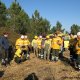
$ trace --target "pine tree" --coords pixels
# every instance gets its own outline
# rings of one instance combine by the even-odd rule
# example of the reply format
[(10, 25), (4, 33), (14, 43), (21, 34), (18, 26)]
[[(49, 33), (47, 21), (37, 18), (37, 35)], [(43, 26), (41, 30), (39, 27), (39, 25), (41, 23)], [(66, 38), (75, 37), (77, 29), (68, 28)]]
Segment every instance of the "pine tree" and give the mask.
[(16, 31), (16, 32), (21, 34), (26, 33), (28, 32), (29, 22), (29, 15), (28, 17), (27, 13), (24, 12), (24, 11), (16, 0), (11, 4), (11, 5), (9, 9), (9, 13), (10, 17), (11, 28), (14, 28), (12, 29)]
[(6, 25), (7, 17), (6, 8), (5, 4), (0, 1), (0, 27), (5, 27)]

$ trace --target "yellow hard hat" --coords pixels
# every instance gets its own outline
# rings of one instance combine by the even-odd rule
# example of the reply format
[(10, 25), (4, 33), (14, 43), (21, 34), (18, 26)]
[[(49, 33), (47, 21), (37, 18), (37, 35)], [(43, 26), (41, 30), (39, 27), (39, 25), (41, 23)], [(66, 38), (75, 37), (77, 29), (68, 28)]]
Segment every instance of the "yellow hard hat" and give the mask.
[(33, 38), (37, 39), (39, 37), (36, 36)]
[(46, 36), (46, 38), (49, 38), (49, 36)]
[(58, 34), (58, 36), (62, 36), (62, 34)]

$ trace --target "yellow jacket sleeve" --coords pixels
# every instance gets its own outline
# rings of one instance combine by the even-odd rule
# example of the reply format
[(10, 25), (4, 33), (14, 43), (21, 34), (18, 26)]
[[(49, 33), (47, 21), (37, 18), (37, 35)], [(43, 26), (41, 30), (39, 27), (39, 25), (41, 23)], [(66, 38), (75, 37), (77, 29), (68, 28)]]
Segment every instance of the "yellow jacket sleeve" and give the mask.
[(77, 42), (76, 46), (76, 50), (79, 51), (80, 51), (80, 48)]
[(19, 38), (16, 42), (15, 46), (17, 50), (19, 47)]
[(21, 49), (19, 48), (15, 53), (16, 56), (21, 57)]

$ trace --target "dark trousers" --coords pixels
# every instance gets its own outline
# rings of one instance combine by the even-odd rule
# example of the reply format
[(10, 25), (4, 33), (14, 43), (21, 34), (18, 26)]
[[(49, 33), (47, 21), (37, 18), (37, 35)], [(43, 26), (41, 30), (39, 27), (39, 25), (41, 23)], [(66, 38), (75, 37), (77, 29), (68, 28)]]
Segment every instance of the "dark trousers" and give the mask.
[(1, 51), (2, 55), (2, 59), (9, 59), (9, 50), (7, 49), (2, 49), (2, 53)]
[(19, 64), (20, 63), (22, 62), (22, 59), (19, 57), (15, 57), (15, 62)]
[(1, 57), (1, 64), (5, 64), (5, 65), (10, 63), (9, 58), (9, 50), (7, 49), (2, 48), (4, 47), (0, 47)]
[(70, 52), (70, 60), (73, 61), (77, 59), (77, 55), (75, 50), (74, 52), (74, 49), (71, 49)]
[(59, 57), (59, 49), (52, 49), (52, 56)]
[(78, 54), (77, 58), (77, 62), (79, 66), (80, 64), (80, 54)]
[(38, 48), (38, 55), (41, 55), (41, 49)]
[(23, 55), (24, 59), (28, 59), (30, 54), (29, 51), (30, 50), (22, 50), (22, 53), (24, 56)]
[(59, 49), (52, 49), (52, 60), (54, 61), (58, 61), (59, 55)]

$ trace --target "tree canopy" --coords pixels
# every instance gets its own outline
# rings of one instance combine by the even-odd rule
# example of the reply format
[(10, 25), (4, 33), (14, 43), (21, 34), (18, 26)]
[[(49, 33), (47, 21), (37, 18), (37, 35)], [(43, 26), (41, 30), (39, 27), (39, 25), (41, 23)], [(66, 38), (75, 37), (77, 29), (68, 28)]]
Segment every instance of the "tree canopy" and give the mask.
[[(37, 10), (34, 11), (32, 15), (32, 17), (28, 17), (30, 16), (26, 13), (28, 12), (25, 12), (17, 1), (18, 0), (14, 0), (10, 6), (9, 8), (6, 8), (5, 4), (1, 1), (0, 2), (0, 27), (7, 27), (11, 28), (11, 29), (19, 34), (27, 34), (31, 36), (31, 37), (35, 35), (39, 35), (52, 33), (59, 32), (57, 33), (62, 32), (66, 31), (65, 30), (63, 27), (62, 23), (61, 23), (58, 21), (57, 21), (55, 26), (52, 27), (49, 21), (45, 18), (44, 18), (41, 16), (39, 11)], [(71, 27), (71, 33), (76, 34), (79, 30), (80, 32), (80, 26), (76, 24), (73, 24)], [(67, 30), (66, 32), (68, 32)]]
[(5, 4), (0, 1), (0, 27), (5, 27), (6, 26), (6, 22), (7, 18), (6, 8)]

